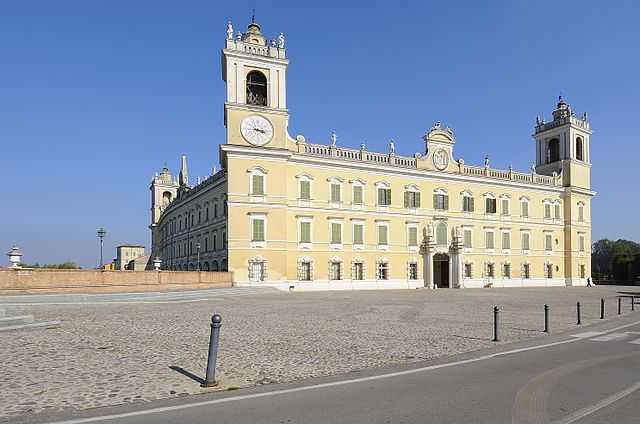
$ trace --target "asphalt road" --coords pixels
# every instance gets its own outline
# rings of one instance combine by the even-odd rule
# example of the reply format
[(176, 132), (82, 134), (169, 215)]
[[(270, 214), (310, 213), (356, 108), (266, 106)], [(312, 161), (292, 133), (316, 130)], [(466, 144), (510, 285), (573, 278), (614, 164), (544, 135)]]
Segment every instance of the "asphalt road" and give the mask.
[(557, 424), (586, 423), (640, 423), (640, 314), (632, 314), (568, 332), (516, 344), (503, 345), (491, 350), (461, 355), (444, 360), (352, 374), (334, 378), (308, 381), (297, 384), (264, 386), (260, 388), (196, 396), (182, 399), (54, 416), (34, 416), (11, 422), (77, 424), (91, 422), (128, 424), (155, 423), (379, 423), (549, 423)]

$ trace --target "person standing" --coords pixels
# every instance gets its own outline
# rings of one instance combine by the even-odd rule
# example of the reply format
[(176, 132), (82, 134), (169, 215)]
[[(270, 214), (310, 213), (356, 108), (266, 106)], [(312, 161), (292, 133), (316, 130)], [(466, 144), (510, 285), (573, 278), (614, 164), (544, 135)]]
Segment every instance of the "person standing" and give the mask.
[(587, 287), (592, 287), (591, 280), (591, 278), (589, 277), (587, 277)]

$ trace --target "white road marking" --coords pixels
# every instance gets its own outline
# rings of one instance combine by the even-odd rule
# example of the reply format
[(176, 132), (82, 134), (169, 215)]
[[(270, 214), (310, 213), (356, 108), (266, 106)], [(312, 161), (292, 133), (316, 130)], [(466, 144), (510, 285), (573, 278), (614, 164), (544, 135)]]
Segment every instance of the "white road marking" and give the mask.
[(579, 410), (560, 420), (554, 422), (551, 424), (570, 424), (575, 422), (602, 409), (640, 389), (640, 381), (619, 392), (612, 395), (593, 405)]
[[(171, 406), (152, 408), (124, 413), (52, 422), (46, 424), (80, 424), (162, 413), (186, 409), (195, 407), (206, 406), (237, 401), (281, 395), (291, 393), (307, 391), (384, 379), (430, 371), (438, 369), (452, 367), (482, 361), (511, 354), (525, 352), (580, 341), (585, 339), (576, 337), (566, 340), (485, 355), (479, 357), (395, 372), (364, 377), (317, 384), (312, 385), (245, 395), (241, 395)], [(601, 334), (612, 333), (628, 327), (639, 325), (640, 320), (632, 323), (619, 326), (600, 333)], [(574, 421), (568, 421), (561, 424), (568, 424)]]
[(585, 332), (572, 335), (571, 336), (571, 337), (584, 338), (589, 338), (594, 337), (605, 333), (602, 332), (592, 331), (588, 332)]
[(636, 340), (629, 341), (629, 343), (633, 344), (637, 344), (640, 345), (640, 339), (636, 339)]
[(629, 336), (628, 335), (624, 333), (612, 333), (606, 335), (590, 339), (590, 341), (599, 341), (603, 342), (610, 341), (617, 341), (625, 339)]

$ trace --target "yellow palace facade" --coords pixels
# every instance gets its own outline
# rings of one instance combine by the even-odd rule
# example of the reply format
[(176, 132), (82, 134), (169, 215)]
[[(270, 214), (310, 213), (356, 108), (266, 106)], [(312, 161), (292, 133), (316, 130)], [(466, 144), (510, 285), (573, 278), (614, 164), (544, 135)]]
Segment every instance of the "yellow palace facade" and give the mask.
[(585, 285), (590, 272), (590, 200), (595, 193), (590, 189), (590, 127), (586, 114), (578, 117), (561, 98), (549, 123), (537, 117), (534, 129), (535, 165), (527, 172), (493, 169), (488, 160), (476, 167), (454, 157), (455, 136), (453, 130), (437, 122), (423, 134), (424, 153), (408, 157), (397, 155), (392, 142), (387, 152), (371, 152), (363, 144), (357, 148), (340, 147), (334, 133), (327, 144), (311, 144), (301, 135), (292, 138), (287, 131), (289, 117), (286, 102), (286, 73), (288, 64), (283, 33), (271, 42), (262, 35), (259, 25), (252, 21), (245, 33), (235, 33), (229, 22), (222, 57), (223, 78), (227, 88), (224, 119), (227, 132), (226, 142), (220, 146), (221, 170), (190, 187), (185, 158), (177, 182), (166, 168), (152, 180), (152, 257), (160, 257), (164, 269), (230, 270), (236, 285), (266, 285), (295, 290), (442, 287), (535, 286)]

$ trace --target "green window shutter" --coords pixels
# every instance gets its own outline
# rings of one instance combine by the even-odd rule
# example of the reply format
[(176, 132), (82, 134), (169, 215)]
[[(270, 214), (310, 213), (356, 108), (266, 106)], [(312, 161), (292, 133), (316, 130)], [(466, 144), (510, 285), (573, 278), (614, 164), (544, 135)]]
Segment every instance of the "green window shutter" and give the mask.
[(415, 195), (415, 206), (416, 208), (420, 208), (421, 206), (421, 194), (420, 192), (416, 192)]
[(434, 209), (438, 209), (438, 196), (439, 195), (435, 194), (433, 196), (433, 207)]
[(356, 244), (363, 244), (363, 226), (360, 224), (354, 224), (353, 229), (353, 243)]
[(386, 205), (391, 205), (391, 189), (386, 189)]
[(417, 246), (417, 228), (413, 227), (410, 227), (409, 230), (409, 246)]
[(353, 203), (356, 204), (363, 204), (363, 190), (361, 186), (354, 186), (353, 189)]
[(378, 226), (378, 244), (381, 245), (386, 245), (388, 244), (387, 231), (387, 226), (380, 225), (382, 226)]
[(310, 195), (310, 182), (308, 181), (301, 181), (300, 184), (300, 198), (306, 200), (310, 200), (311, 196)]
[(254, 219), (253, 222), (253, 241), (263, 241), (265, 240), (264, 231), (264, 220), (260, 219)]
[(486, 248), (489, 249), (493, 249), (494, 247), (494, 236), (493, 232), (486, 232)]
[(467, 248), (471, 248), (472, 246), (472, 235), (471, 231), (465, 231), (464, 234), (464, 247)]
[(449, 200), (448, 195), (444, 195), (443, 197), (444, 203), (444, 210), (448, 210), (449, 208)]
[(331, 226), (331, 243), (334, 244), (341, 244), (341, 224), (337, 223), (332, 223)]
[(253, 182), (253, 190), (252, 194), (257, 195), (263, 195), (264, 193), (264, 177), (261, 175), (254, 175), (252, 176)]
[(474, 198), (472, 197), (469, 198), (470, 204), (470, 212), (473, 212), (474, 210)]
[(407, 208), (410, 206), (410, 202), (409, 198), (410, 194), (408, 191), (405, 191), (404, 194), (404, 207)]
[(510, 234), (505, 232), (505, 233), (502, 234), (502, 248), (505, 249), (510, 249)]
[(310, 243), (311, 241), (311, 223), (309, 222), (301, 222), (300, 227), (300, 242), (305, 243)]
[(340, 185), (338, 184), (331, 184), (331, 201), (334, 202), (339, 202), (341, 201), (340, 194)]

